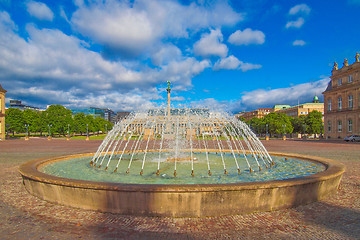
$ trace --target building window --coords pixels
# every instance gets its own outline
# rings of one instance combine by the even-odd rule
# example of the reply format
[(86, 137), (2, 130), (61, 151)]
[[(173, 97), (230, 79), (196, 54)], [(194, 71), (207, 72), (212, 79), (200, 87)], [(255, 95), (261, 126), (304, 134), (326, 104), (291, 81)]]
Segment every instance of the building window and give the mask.
[(352, 75), (349, 75), (348, 78), (348, 83), (352, 83), (353, 82), (353, 78)]
[(338, 122), (338, 132), (342, 132), (342, 123), (340, 119)]
[(350, 118), (348, 121), (348, 132), (352, 132), (352, 121)]
[(338, 81), (338, 86), (341, 86), (342, 84), (342, 78), (339, 78)]
[(328, 111), (331, 111), (332, 106), (332, 102), (330, 98), (328, 100)]
[(327, 123), (328, 127), (328, 132), (331, 132), (331, 121), (328, 121), (328, 125)]
[(350, 95), (348, 97), (348, 108), (351, 109), (353, 108), (353, 97), (354, 96)]
[(341, 110), (342, 108), (342, 97), (339, 97), (338, 100), (338, 110)]

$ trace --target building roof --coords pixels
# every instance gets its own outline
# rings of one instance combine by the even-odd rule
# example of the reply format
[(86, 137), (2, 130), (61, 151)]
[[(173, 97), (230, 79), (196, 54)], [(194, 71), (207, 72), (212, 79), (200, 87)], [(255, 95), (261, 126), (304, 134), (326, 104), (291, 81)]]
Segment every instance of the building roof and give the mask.
[(328, 84), (328, 85), (325, 91), (324, 92), (332, 90), (332, 84), (330, 80)]
[(275, 109), (284, 109), (289, 108), (292, 106), (288, 105), (276, 105), (272, 108)]
[(2, 88), (1, 83), (0, 85), (0, 92), (2, 92), (6, 93), (7, 91), (6, 90)]

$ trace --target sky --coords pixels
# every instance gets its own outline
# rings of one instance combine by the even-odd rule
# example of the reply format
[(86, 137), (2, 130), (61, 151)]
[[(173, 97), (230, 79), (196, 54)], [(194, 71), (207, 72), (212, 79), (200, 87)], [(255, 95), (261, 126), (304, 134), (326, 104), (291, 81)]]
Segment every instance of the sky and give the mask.
[(294, 105), (311, 101), (316, 94), (323, 101), (322, 92), (326, 89), (334, 61), (341, 67), (345, 57), (353, 64), (356, 52), (360, 52), (360, 29), (359, 24), (360, 0), (328, 0), (306, 1), (284, 0), (200, 0), (196, 1), (178, 0), (94, 0), (28, 1), (0, 0), (0, 83), (7, 92), (7, 106), (10, 99), (20, 100), (27, 105), (44, 108), (48, 105), (59, 104), (69, 108), (86, 108), (90, 107), (109, 108), (115, 111), (130, 111), (162, 105), (166, 102), (167, 81), (171, 82), (172, 107), (192, 106), (218, 108), (232, 112), (247, 111), (282, 104)]

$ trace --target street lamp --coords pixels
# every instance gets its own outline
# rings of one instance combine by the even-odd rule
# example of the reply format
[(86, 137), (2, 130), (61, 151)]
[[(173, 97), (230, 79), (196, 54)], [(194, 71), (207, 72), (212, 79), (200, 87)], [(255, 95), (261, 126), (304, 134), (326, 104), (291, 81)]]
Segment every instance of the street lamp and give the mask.
[(88, 131), (88, 124), (86, 124), (87, 128), (87, 138), (89, 136)]
[(9, 132), (10, 124), (5, 124), (6, 132), (7, 137), (9, 134)]
[(105, 133), (107, 133), (107, 124), (105, 124)]
[(268, 124), (266, 124), (266, 137), (268, 134)]
[(48, 124), (49, 130), (49, 138), (51, 135), (51, 128), (52, 124)]
[(29, 131), (28, 130), (29, 124), (25, 124), (25, 125), (27, 136), (29, 136)]
[(67, 134), (69, 138), (70, 136), (70, 135), (69, 132), (70, 134), (69, 129), (69, 123), (68, 125), (68, 129)]
[(284, 133), (284, 137), (286, 133), (285, 132), (286, 124), (284, 124), (283, 127)]

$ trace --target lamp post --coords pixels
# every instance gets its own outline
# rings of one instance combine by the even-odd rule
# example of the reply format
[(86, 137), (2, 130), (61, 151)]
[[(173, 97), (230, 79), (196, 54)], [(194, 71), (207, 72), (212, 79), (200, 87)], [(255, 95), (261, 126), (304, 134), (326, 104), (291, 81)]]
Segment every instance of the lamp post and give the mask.
[(305, 125), (304, 123), (303, 128), (304, 140), (306, 137), (305, 135), (306, 131), (306, 123)]
[(268, 124), (266, 124), (266, 136), (265, 140), (269, 140), (268, 129)]
[(25, 140), (27, 140), (25, 141), (29, 140), (29, 124), (25, 124), (26, 132)]
[(51, 134), (51, 128), (52, 124), (48, 124), (49, 132), (48, 140), (51, 140), (52, 139)]
[(7, 138), (9, 136), (9, 132), (10, 124), (5, 124), (6, 132)]
[(107, 132), (107, 124), (105, 124), (105, 135)]
[(282, 125), (283, 127), (283, 132), (284, 130), (283, 135), (283, 140), (286, 140), (286, 133), (285, 132), (286, 124)]
[(67, 136), (67, 140), (70, 140), (70, 134), (69, 127), (69, 123), (68, 125)]
[(88, 124), (86, 124), (87, 128), (87, 135), (85, 140), (88, 141), (89, 139), (88, 126)]

